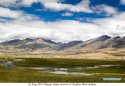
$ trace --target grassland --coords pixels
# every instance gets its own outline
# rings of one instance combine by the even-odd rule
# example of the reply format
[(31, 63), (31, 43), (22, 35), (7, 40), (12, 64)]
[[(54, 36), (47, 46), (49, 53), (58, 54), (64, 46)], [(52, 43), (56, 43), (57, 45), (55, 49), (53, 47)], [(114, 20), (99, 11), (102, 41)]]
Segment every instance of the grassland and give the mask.
[[(9, 60), (13, 61), (13, 58), (20, 59), (24, 59), (25, 61), (14, 62), (13, 64), (16, 66), (18, 66), (17, 68), (9, 68), (4, 67), (0, 66), (0, 82), (125, 82), (125, 60), (101, 60), (85, 59), (61, 58), (45, 58), (45, 56), (42, 58), (33, 57), (31, 58), (28, 56), (26, 56), (26, 57), (22, 55), (18, 56), (12, 55), (8, 55)], [(99, 65), (120, 65), (118, 66), (103, 68), (91, 69), (81, 70), (77, 70), (67, 71), (70, 72), (78, 72), (95, 73), (100, 73), (99, 75), (85, 76), (77, 75), (73, 75), (57, 74), (53, 74), (41, 71), (39, 71), (28, 69), (22, 69), (18, 68), (18, 67), (40, 67), (64, 68), (68, 68), (85, 67), (91, 67), (96, 66)], [(103, 78), (120, 78), (123, 80), (117, 81), (104, 81)], [(0, 62), (2, 62), (2, 61), (5, 57), (6, 56), (2, 55), (0, 57)]]
[(14, 64), (19, 66), (26, 67), (67, 67), (65, 68), (69, 67), (67, 68), (76, 67), (85, 67), (89, 66), (102, 65), (108, 65), (106, 64), (111, 65), (125, 65), (125, 61), (123, 60), (109, 60), (111, 61), (105, 60), (94, 60), (90, 59), (92, 60), (84, 59), (68, 59), (62, 58), (64, 59), (58, 58), (25, 58), (25, 61), (23, 62), (15, 62)]

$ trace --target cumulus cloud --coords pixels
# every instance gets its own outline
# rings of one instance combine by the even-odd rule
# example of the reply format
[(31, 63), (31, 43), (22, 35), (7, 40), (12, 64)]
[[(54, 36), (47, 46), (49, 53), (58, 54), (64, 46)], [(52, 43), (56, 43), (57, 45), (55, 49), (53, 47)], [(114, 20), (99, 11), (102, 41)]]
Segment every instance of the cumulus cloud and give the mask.
[(121, 4), (125, 5), (125, 0), (121, 0)]
[(103, 4), (104, 5), (98, 5), (95, 7), (93, 7), (93, 9), (96, 13), (100, 14), (104, 13), (109, 16), (112, 15), (119, 13), (118, 12), (118, 10), (114, 7)]
[(0, 0), (0, 5), (4, 6), (8, 6), (6, 7), (10, 6), (14, 6), (15, 5), (17, 0), (6, 0), (2, 1), (4, 0)]
[(46, 8), (58, 11), (61, 10), (67, 10), (75, 12), (86, 12), (91, 13), (92, 11), (89, 6), (90, 2), (90, 0), (82, 0), (79, 4), (75, 5), (67, 4), (63, 4), (59, 2), (56, 0), (55, 0), (52, 2), (48, 2), (48, 0), (43, 2), (42, 2), (45, 7)]
[[(0, 40), (2, 41), (18, 38), (23, 38), (21, 39), (25, 38), (30, 37), (34, 38), (41, 37), (48, 39), (49, 39), (59, 42), (66, 42), (74, 40), (85, 40), (89, 39), (93, 37), (97, 37), (99, 35), (104, 34), (104, 31), (100, 29), (97, 25), (86, 23), (82, 23), (78, 21), (64, 20), (52, 22), (46, 22), (38, 20), (36, 20), (26, 21), (26, 19), (25, 17), (25, 21), (23, 20), (16, 20), (9, 22), (0, 24), (0, 28), (2, 28), (0, 32), (1, 35)], [(27, 22), (26, 24), (25, 22)]]
[(73, 16), (73, 13), (67, 12), (63, 13), (62, 12), (62, 16)]
[(96, 19), (95, 18), (94, 23), (98, 25), (103, 28), (105, 28), (107, 34), (111, 36), (125, 36), (125, 23), (124, 25), (125, 19), (125, 12), (120, 13), (116, 14), (110, 18)]
[(18, 5), (30, 6), (34, 3), (38, 2), (44, 5), (45, 8), (47, 9), (56, 10), (54, 11), (66, 10), (76, 12), (86, 12), (91, 13), (92, 11), (89, 6), (90, 2), (90, 0), (82, 0), (79, 4), (75, 5), (69, 4), (63, 4), (59, 1), (61, 0), (19, 0), (17, 3), (17, 0), (7, 0), (3, 1), (0, 1), (0, 5), (7, 6), (17, 6), (15, 5), (20, 6)]
[[(14, 6), (30, 6), (34, 3), (40, 2), (39, 3), (43, 4), (44, 8), (46, 9), (55, 10), (53, 11), (58, 11), (65, 10), (75, 12), (82, 12), (91, 13), (93, 12), (102, 13), (104, 12), (110, 15), (115, 14), (117, 11), (117, 9), (111, 6), (105, 5), (98, 5), (95, 7), (90, 7), (90, 0), (83, 0), (79, 3), (75, 5), (63, 3), (61, 3), (61, 0), (3, 0), (5, 1), (0, 1), (0, 5), (4, 6), (8, 6), (6, 7), (11, 6), (9, 7)], [(124, 3), (125, 0), (121, 0), (121, 3), (125, 4)]]
[[(47, 22), (39, 20), (40, 19), (35, 16), (23, 13), (19, 14), (15, 10), (13, 15), (7, 15), (11, 12), (10, 9), (8, 8), (2, 8), (4, 9), (3, 12), (7, 10), (7, 12), (3, 14), (1, 14), (1, 17), (10, 17), (15, 18), (14, 20), (10, 21), (5, 21), (5, 23), (0, 23), (0, 41), (10, 40), (12, 39), (21, 38), (21, 39), (30, 37), (34, 38), (41, 37), (48, 39), (50, 39), (59, 42), (67, 42), (73, 40), (86, 40), (92, 37), (97, 37), (97, 36), (102, 34), (103, 32), (103, 30), (99, 29), (100, 28), (96, 25), (87, 23), (83, 23), (78, 21), (72, 20), (61, 20), (53, 22)], [(16, 17), (14, 14), (18, 14)], [(19, 17), (17, 16), (20, 15)], [(13, 14), (13, 10), (12, 12)]]
[(0, 17), (6, 17), (13, 18), (17, 18), (22, 15), (22, 12), (20, 11), (14, 11), (7, 8), (0, 7)]
[[(2, 19), (0, 19), (1, 22), (0, 23), (0, 42), (7, 40), (15, 39), (20, 38), (22, 39), (31, 37), (32, 38), (42, 37), (48, 39), (53, 40), (59, 42), (66, 42), (74, 40), (82, 40), (84, 41), (93, 38), (103, 35), (116, 36), (118, 35), (123, 36), (125, 35), (125, 23), (124, 25), (125, 19), (125, 12), (117, 12), (117, 9), (114, 8), (110, 6), (104, 5), (102, 6), (101, 7), (97, 9), (102, 12), (106, 12), (108, 14), (112, 15), (111, 17), (99, 19), (95, 19), (91, 20), (91, 23), (87, 23), (74, 20), (60, 20), (53, 22), (47, 22), (40, 20), (37, 16), (24, 13), (25, 12), (11, 10), (8, 8), (0, 7), (0, 17), (3, 17), (14, 18), (13, 20), (9, 21)], [(38, 1), (45, 4), (46, 3), (55, 3), (55, 5), (53, 4), (55, 6), (50, 5), (46, 6), (44, 5), (46, 8), (51, 9), (60, 10), (66, 9), (71, 11), (84, 12), (85, 12), (84, 7), (87, 8), (89, 8), (88, 6), (89, 0), (83, 1), (76, 5), (63, 4), (61, 3), (57, 0), (23, 0), (24, 2), (19, 2), (21, 6), (21, 3), (24, 5), (29, 6), (33, 3)], [(71, 16), (70, 13), (69, 13), (62, 14), (66, 16)], [(8, 5), (5, 6), (9, 6), (9, 2), (12, 0), (7, 0)], [(57, 8), (55, 9), (56, 5), (58, 5)], [(11, 3), (10, 5), (15, 3), (10, 2)], [(6, 23), (2, 23), (3, 21)], [(85, 4), (86, 3), (88, 4)], [(84, 6), (83, 5), (84, 3)], [(49, 6), (51, 7), (48, 7)]]

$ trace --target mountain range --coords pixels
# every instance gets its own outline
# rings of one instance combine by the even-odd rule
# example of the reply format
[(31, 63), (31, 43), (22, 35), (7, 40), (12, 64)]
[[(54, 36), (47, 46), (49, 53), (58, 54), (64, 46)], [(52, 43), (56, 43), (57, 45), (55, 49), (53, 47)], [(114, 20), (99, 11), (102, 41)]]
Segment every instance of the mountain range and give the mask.
[(33, 51), (31, 52), (36, 51), (48, 51), (46, 52), (51, 51), (63, 51), (67, 50), (65, 51), (71, 50), (69, 51), (74, 50), (84, 50), (88, 49), (89, 50), (94, 50), (92, 49), (97, 50), (102, 49), (113, 48), (122, 49), (120, 48), (125, 48), (125, 37), (118, 37), (120, 36), (115, 37), (111, 37), (107, 35), (105, 35), (92, 39), (85, 41), (73, 41), (66, 43), (56, 42), (42, 38), (38, 38), (34, 39), (28, 38), (21, 40), (20, 39), (16, 39), (0, 43), (0, 51), (2, 51), (6, 49), (7, 50), (13, 51), (18, 50), (20, 50)]

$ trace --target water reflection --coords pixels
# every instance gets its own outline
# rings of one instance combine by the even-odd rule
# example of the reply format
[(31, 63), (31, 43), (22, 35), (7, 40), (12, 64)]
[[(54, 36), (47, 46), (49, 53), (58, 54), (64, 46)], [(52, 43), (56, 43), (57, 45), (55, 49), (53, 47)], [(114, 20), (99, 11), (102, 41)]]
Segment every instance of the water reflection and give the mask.
[(29, 69), (38, 71), (43, 72), (55, 74), (59, 74), (70, 75), (82, 75), (87, 76), (100, 74), (98, 73), (86, 73), (82, 71), (83, 72), (69, 72), (67, 71), (74, 70), (81, 70), (90, 69), (103, 68), (116, 66), (120, 66), (118, 65), (97, 65), (99, 66), (88, 67), (84, 67), (70, 68), (60, 68), (46, 67), (19, 67), (25, 69)]

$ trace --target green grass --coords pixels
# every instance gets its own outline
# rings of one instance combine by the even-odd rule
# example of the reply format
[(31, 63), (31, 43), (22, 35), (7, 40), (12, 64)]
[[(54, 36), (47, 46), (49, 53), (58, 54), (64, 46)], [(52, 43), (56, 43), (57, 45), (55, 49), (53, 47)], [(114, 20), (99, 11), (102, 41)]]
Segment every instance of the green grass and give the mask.
[(124, 82), (125, 80), (125, 76), (121, 75), (115, 75), (113, 76), (109, 75), (105, 75), (89, 76), (77, 76), (73, 75), (75, 76), (71, 75), (58, 75), (41, 72), (39, 72), (31, 70), (17, 69), (12, 69), (1, 67), (0, 68), (0, 82), (107, 82), (102, 80), (104, 79), (102, 78), (107, 77), (120, 77), (123, 79), (120, 81), (109, 81), (112, 82)]
[(84, 72), (91, 73), (120, 73), (125, 74), (125, 68), (124, 68), (120, 66), (121, 67), (112, 67), (104, 68), (92, 69), (84, 70)]
[(118, 67), (114, 66), (116, 67), (112, 67), (102, 68), (88, 69), (83, 69), (73, 70), (69, 70), (66, 72), (80, 72), (93, 73), (116, 73), (125, 74), (125, 68), (121, 67), (122, 66)]
[[(97, 73), (113, 73), (115, 72), (117, 74), (103, 74), (99, 75), (87, 76), (65, 75), (59, 75), (47, 73), (41, 71), (41, 72), (33, 70), (24, 69), (14, 68), (10, 68), (0, 67), (0, 82), (125, 82), (125, 75), (120, 75), (121, 73), (125, 73), (125, 61), (112, 61), (98, 60), (94, 60), (76, 59), (66, 59), (48, 58), (27, 58), (21, 57), (26, 60), (23, 62), (15, 62), (14, 64), (18, 66), (27, 67), (64, 67), (68, 68), (73, 67), (85, 67), (99, 65), (121, 65), (121, 67), (114, 67), (104, 68), (88, 70), (84, 70), (84, 72)], [(107, 78), (105, 77), (110, 78), (122, 78), (122, 80), (120, 81), (103, 81), (103, 78)], [(83, 71), (82, 69), (81, 73)]]
[(60, 59), (54, 58), (25, 58), (25, 61), (23, 62), (19, 62), (13, 63), (16, 65), (26, 67), (68, 67), (68, 68), (72, 67), (70, 68), (75, 67), (85, 67), (89, 66), (102, 65), (125, 65), (125, 61), (107, 61), (103, 60), (105, 61), (101, 60), (92, 60), (78, 59), (64, 59), (58, 58)]

